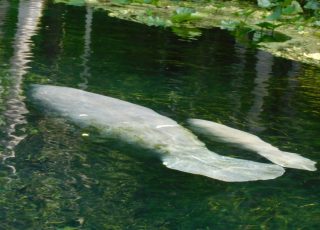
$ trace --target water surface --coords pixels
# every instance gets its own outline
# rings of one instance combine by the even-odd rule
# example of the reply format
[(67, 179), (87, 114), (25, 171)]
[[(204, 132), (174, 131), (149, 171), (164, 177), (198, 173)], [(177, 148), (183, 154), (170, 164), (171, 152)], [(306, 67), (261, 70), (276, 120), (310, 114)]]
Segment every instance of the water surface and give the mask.
[[(320, 210), (319, 204), (320, 184), (319, 173), (287, 169), (285, 175), (274, 180), (242, 183), (228, 183), (167, 169), (147, 151), (107, 138), (101, 138), (95, 130), (83, 130), (63, 119), (43, 113), (28, 97), (29, 84), (48, 84), (73, 87), (121, 99), (148, 107), (185, 125), (186, 118), (197, 118), (215, 121), (253, 133), (283, 150), (299, 153), (315, 161), (320, 161), (320, 69), (275, 57), (259, 50), (249, 49), (235, 41), (227, 32), (216, 29), (202, 31), (203, 35), (196, 40), (181, 39), (169, 30), (145, 26), (108, 17), (106, 12), (83, 7), (73, 7), (40, 0), (0, 0), (0, 159), (0, 229), (318, 229)], [(255, 154), (200, 137), (212, 151), (226, 155), (263, 162), (267, 161)]]

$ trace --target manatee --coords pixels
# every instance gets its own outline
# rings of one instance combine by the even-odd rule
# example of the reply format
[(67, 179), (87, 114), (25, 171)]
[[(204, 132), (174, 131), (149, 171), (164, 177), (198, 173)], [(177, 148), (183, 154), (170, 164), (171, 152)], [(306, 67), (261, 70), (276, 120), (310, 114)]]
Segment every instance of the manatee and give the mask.
[(92, 93), (77, 89), (65, 87), (45, 85), (34, 85), (31, 88), (31, 97), (35, 104), (39, 105), (72, 122), (82, 128), (91, 127), (96, 127), (102, 136), (110, 137), (114, 137), (119, 140), (151, 150), (158, 156), (165, 166), (171, 169), (189, 173), (196, 174), (227, 182), (237, 182), (263, 180), (273, 179), (279, 177), (284, 173), (284, 169), (278, 165), (255, 162), (251, 161), (223, 156), (209, 150), (192, 132), (178, 124), (177, 122), (154, 111), (148, 108), (118, 99), (102, 95)]

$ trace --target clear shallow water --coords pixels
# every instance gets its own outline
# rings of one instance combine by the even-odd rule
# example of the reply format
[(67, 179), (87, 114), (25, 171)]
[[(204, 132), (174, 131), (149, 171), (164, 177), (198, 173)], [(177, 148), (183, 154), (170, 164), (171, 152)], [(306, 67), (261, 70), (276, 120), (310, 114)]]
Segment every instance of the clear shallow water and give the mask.
[[(118, 98), (148, 107), (183, 124), (190, 117), (217, 121), (255, 134), (284, 150), (300, 153), (309, 158), (319, 162), (320, 142), (320, 69), (274, 57), (261, 51), (247, 49), (233, 40), (226, 32), (218, 30), (203, 31), (202, 37), (195, 41), (182, 40), (168, 30), (144, 26), (107, 17), (105, 12), (36, 0), (26, 1), (10, 1), (0, 0), (0, 119), (1, 157), (3, 162), (0, 166), (0, 229), (152, 229), (316, 229), (319, 224), (320, 209), (319, 205), (320, 181), (319, 173), (288, 169), (284, 176), (274, 180), (243, 183), (227, 183), (167, 169), (156, 159), (148, 156), (151, 152), (110, 139), (101, 138), (94, 130), (82, 130), (65, 120), (44, 114), (29, 100), (28, 90), (31, 83), (41, 83), (74, 87)], [(266, 161), (255, 154), (210, 141), (204, 137), (199, 137), (215, 152), (231, 156), (265, 162)], [(89, 137), (81, 136), (88, 132)]]

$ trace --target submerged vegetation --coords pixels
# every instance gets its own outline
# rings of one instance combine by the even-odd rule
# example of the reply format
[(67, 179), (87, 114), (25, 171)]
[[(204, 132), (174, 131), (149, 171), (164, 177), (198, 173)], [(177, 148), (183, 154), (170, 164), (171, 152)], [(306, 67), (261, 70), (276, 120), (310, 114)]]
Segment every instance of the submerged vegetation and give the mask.
[(235, 37), (238, 42), (270, 52), (274, 55), (319, 66), (320, 66), (320, 3), (316, 0), (306, 0), (302, 1), (288, 0), (260, 0), (236, 1), (232, 0), (228, 1), (208, 0), (193, 1), (189, 0), (185, 1), (159, 0), (56, 0), (57, 3), (61, 2), (74, 5), (88, 5), (107, 10), (110, 16), (145, 24), (151, 26), (166, 27), (171, 28), (173, 32), (183, 39), (194, 39), (201, 35), (201, 28), (207, 28), (218, 27), (229, 30)]

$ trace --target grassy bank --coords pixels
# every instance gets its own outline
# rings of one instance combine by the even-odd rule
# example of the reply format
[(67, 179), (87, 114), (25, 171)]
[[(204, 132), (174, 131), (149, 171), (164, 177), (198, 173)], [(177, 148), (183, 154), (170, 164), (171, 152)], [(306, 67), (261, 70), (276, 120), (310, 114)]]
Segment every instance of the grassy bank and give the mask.
[(175, 33), (185, 39), (196, 39), (197, 36), (201, 36), (201, 28), (206, 28), (219, 27), (230, 31), (240, 43), (256, 46), (260, 49), (267, 51), (276, 56), (282, 57), (320, 67), (320, 27), (316, 17), (307, 17), (301, 12), (288, 13), (279, 15), (275, 15), (276, 11), (276, 7), (268, 7), (262, 8), (253, 2), (227, 1), (180, 1), (158, 0), (61, 0), (55, 2), (63, 2), (75, 5), (87, 5), (106, 10), (110, 16), (139, 23), (146, 24), (150, 26), (169, 27)]

